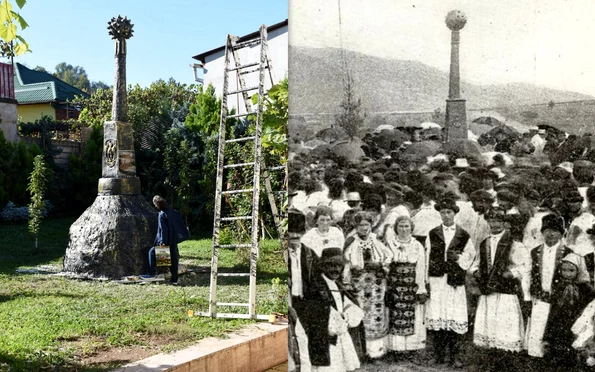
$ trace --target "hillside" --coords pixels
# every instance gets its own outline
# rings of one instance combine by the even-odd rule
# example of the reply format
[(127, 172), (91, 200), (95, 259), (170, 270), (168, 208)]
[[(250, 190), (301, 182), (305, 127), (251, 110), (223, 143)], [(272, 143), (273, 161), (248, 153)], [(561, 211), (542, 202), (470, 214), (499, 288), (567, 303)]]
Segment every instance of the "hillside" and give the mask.
[[(375, 57), (351, 51), (345, 51), (346, 61), (354, 79), (356, 95), (362, 98), (362, 110), (369, 113), (403, 111), (432, 111), (439, 107), (444, 110), (446, 98), (448, 94), (448, 73), (415, 61), (392, 60)], [(289, 47), (290, 67), (290, 110), (292, 115), (335, 113), (340, 110), (339, 105), (343, 95), (341, 60), (340, 49), (326, 48)], [(461, 81), (461, 94), (467, 101), (468, 109), (530, 105), (547, 103), (551, 100), (557, 102), (595, 99), (583, 94), (545, 88), (526, 83), (490, 85), (477, 85)]]

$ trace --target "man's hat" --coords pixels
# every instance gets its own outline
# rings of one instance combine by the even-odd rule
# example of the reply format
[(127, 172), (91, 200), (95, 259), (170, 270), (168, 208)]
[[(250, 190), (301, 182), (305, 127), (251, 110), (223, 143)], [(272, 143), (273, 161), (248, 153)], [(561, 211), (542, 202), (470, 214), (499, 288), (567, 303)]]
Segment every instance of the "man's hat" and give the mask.
[(516, 203), (518, 199), (518, 195), (511, 191), (507, 189), (503, 189), (497, 192), (497, 196), (499, 200), (512, 203)]
[(389, 187), (385, 187), (384, 190), (385, 195), (390, 195), (394, 196), (398, 198), (402, 198), (405, 196), (404, 193), (399, 190), (398, 190), (395, 188)]
[(469, 166), (469, 164), (466, 158), (457, 158), (455, 161), (455, 165), (452, 167), (459, 168), (468, 168)]
[(361, 201), (361, 198), (359, 192), (351, 192), (347, 193), (346, 201)]
[(344, 261), (343, 253), (341, 248), (327, 248), (322, 251), (321, 256), (319, 260), (319, 263), (323, 265), (326, 264), (335, 263), (339, 263), (344, 264), (345, 260)]
[(554, 214), (548, 214), (542, 218), (542, 226), (540, 231), (542, 232), (547, 229), (550, 229), (558, 231), (562, 234), (564, 234), (564, 221), (562, 217)]
[(510, 189), (511, 185), (510, 183), (503, 181), (504, 182), (500, 182), (494, 185), (494, 190), (499, 192), (501, 190)]
[(455, 200), (450, 198), (444, 198), (435, 204), (434, 207), (437, 211), (440, 211), (444, 209), (449, 209), (453, 211), (454, 213), (458, 213), (459, 212), (459, 208), (456, 204)]
[(572, 162), (563, 162), (559, 164), (558, 163), (557, 168), (561, 168), (567, 171), (567, 172), (572, 174), (573, 172), (573, 166), (574, 166)]
[(493, 202), (494, 200), (493, 196), (488, 192), (484, 190), (476, 190), (469, 195), (469, 199), (473, 201), (484, 201)]
[(583, 201), (583, 197), (578, 190), (572, 190), (565, 195), (564, 200), (567, 203), (582, 203)]
[(495, 168), (491, 168), (490, 171), (497, 179), (501, 179), (505, 177), (506, 176), (502, 171), (500, 168), (496, 167)]
[(525, 195), (526, 199), (530, 200), (534, 200), (538, 201), (541, 200), (541, 196), (539, 192), (537, 190), (533, 189), (529, 189)]
[(306, 218), (304, 214), (300, 211), (295, 208), (290, 208), (288, 211), (288, 232), (293, 233), (306, 233)]

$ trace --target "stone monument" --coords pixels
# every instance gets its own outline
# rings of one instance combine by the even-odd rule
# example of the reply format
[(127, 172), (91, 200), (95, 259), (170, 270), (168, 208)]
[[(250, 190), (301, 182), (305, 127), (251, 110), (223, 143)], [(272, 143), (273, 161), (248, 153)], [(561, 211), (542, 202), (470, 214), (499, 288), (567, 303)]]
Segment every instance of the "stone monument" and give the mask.
[(104, 138), (102, 162), (102, 176), (98, 183), (98, 195), (93, 204), (71, 225), (69, 233), (69, 242), (64, 259), (64, 271), (84, 277), (97, 277), (118, 278), (128, 275), (146, 273), (148, 268), (147, 250), (152, 246), (156, 231), (157, 213), (141, 194), (140, 179), (136, 176), (135, 157), (132, 126), (127, 121), (126, 56), (126, 40), (132, 37), (132, 25), (129, 19), (118, 16), (110, 21), (108, 27), (109, 33), (116, 42), (115, 51), (115, 78), (113, 90), (112, 120), (104, 123)]
[(448, 13), (446, 19), (446, 25), (452, 31), (451, 38), (450, 80), (449, 81), (449, 95), (446, 101), (445, 128), (445, 134), (443, 137), (444, 143), (454, 139), (468, 139), (466, 111), (466, 100), (460, 97), (459, 51), (460, 37), (459, 31), (465, 26), (467, 20), (465, 14), (459, 10), (453, 10)]

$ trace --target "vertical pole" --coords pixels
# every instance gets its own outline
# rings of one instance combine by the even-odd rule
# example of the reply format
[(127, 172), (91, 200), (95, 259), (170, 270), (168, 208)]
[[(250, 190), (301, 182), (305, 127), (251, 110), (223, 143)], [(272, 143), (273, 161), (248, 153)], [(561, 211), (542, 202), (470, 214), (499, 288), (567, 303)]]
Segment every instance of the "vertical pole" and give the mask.
[(216, 184), (216, 194), (214, 210), (213, 244), (212, 251), (209, 312), (211, 317), (215, 317), (217, 312), (216, 305), (217, 278), (218, 268), (219, 236), (221, 221), (221, 207), (223, 183), (224, 150), (225, 146), (226, 130), (227, 100), (228, 85), (229, 49), (231, 48), (230, 41), (231, 36), (228, 34), (225, 51), (224, 74), (222, 97), (221, 103), (220, 122), (219, 136), (218, 157)]
[(459, 56), (460, 35), (459, 31), (458, 31), (453, 30), (451, 36), (451, 51), (450, 70), (449, 99), (456, 99), (460, 98), (460, 79)]
[(127, 46), (126, 39), (122, 38), (116, 40), (115, 47), (115, 78), (113, 92), (112, 115), (111, 114), (112, 121), (127, 121), (127, 108), (126, 63)]
[(260, 31), (261, 42), (259, 74), (257, 117), (255, 129), (254, 156), (254, 178), (253, 183), (254, 187), (253, 198), (252, 223), (252, 236), (250, 260), (250, 304), (249, 313), (252, 318), (256, 317), (255, 303), (256, 299), (256, 282), (257, 260), (259, 256), (259, 232), (258, 228), (259, 216), (260, 177), (261, 159), (262, 114), (263, 108), (265, 61), (265, 54), (263, 26), (261, 26)]

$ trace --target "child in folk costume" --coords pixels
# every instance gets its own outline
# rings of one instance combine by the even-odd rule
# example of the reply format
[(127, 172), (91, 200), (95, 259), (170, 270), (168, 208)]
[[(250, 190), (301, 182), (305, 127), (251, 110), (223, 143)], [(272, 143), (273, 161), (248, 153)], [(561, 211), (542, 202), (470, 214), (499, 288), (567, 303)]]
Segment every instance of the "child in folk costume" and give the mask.
[(366, 340), (366, 352), (369, 358), (376, 363), (379, 358), (386, 354), (386, 347), (385, 343), (388, 330), (388, 314), (385, 306), (386, 276), (388, 266), (392, 259), (392, 252), (376, 238), (375, 234), (371, 232), (374, 216), (368, 212), (358, 212), (355, 217), (356, 227), (356, 233), (347, 239), (344, 253), (346, 264), (344, 274), (344, 283), (351, 288), (365, 314), (364, 321)]
[(561, 216), (550, 214), (542, 218), (541, 232), (545, 242), (531, 251), (531, 263), (532, 261), (530, 292), (533, 304), (531, 311), (531, 315), (526, 332), (526, 345), (529, 355), (535, 357), (544, 357), (544, 349), (543, 338), (548, 317), (550, 311), (552, 284), (556, 282), (560, 281), (559, 272), (556, 270), (562, 259), (573, 251), (562, 244), (561, 239), (564, 232), (564, 222)]
[(571, 328), (585, 308), (595, 297), (595, 291), (590, 284), (590, 278), (583, 257), (572, 253), (563, 258), (557, 269), (558, 280), (552, 286), (551, 306), (545, 330), (544, 339), (546, 346), (546, 356), (550, 357), (556, 365), (573, 368), (577, 360), (577, 352), (571, 347), (575, 339)]
[(505, 229), (505, 210), (497, 208), (492, 208), (486, 213), (485, 217), (490, 227), (491, 235), (480, 243), (477, 256), (470, 271), (476, 279), (481, 293), (475, 317), (474, 338), (474, 344), (484, 348), (492, 349), (490, 360), (493, 368), (506, 370), (511, 368), (492, 364), (493, 360), (511, 360), (508, 356), (499, 356), (496, 350), (502, 350), (512, 352), (519, 352), (523, 351), (524, 325), (519, 296), (522, 292), (521, 284), (523, 277), (529, 275), (530, 267), (530, 260), (529, 253), (521, 243), (514, 240), (510, 231)]
[(424, 349), (426, 345), (426, 334), (424, 305), (427, 299), (426, 282), (426, 261), (424, 248), (422, 244), (412, 236), (413, 224), (410, 217), (401, 216), (396, 219), (394, 228), (386, 231), (385, 238), (386, 244), (393, 253), (393, 257), (388, 275), (387, 288), (387, 306), (389, 310), (389, 331), (387, 339), (387, 348), (392, 351), (407, 351)]
[(327, 248), (322, 251), (319, 263), (319, 274), (314, 277), (308, 289), (305, 301), (308, 311), (302, 314), (302, 320), (308, 339), (308, 349), (312, 372), (342, 372), (355, 370), (361, 366), (360, 359), (364, 347), (363, 332), (361, 325), (364, 315), (356, 300), (345, 289), (340, 282), (345, 263), (341, 248)]
[(451, 362), (456, 369), (462, 367), (462, 363), (458, 356), (459, 348), (462, 337), (468, 330), (468, 320), (465, 281), (466, 272), (471, 266), (475, 257), (475, 249), (468, 233), (454, 222), (455, 215), (460, 210), (453, 199), (443, 199), (434, 206), (441, 213), (442, 224), (431, 230), (426, 241), (426, 247), (428, 266), (428, 279), (430, 290), (430, 298), (426, 306), (426, 322), (428, 330), (433, 331), (435, 355), (434, 363), (444, 363), (446, 348), (450, 349)]

